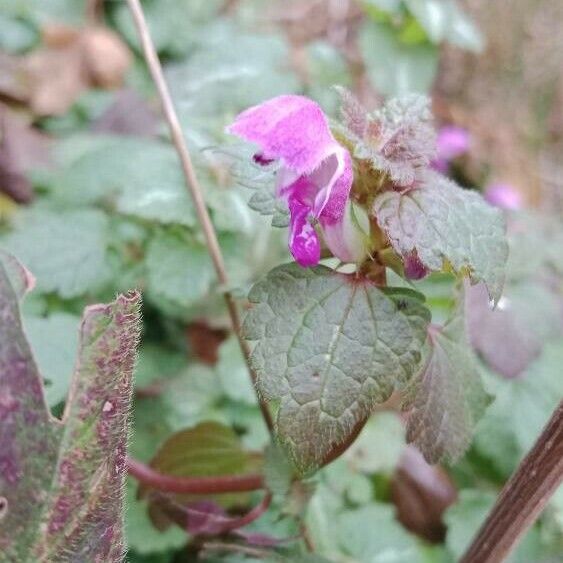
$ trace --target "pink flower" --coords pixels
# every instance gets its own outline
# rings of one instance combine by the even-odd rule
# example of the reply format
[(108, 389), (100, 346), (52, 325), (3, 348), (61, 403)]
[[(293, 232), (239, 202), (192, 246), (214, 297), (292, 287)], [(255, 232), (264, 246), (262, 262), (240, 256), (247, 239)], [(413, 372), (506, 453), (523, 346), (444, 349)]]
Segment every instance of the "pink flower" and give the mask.
[(325, 115), (317, 104), (306, 97), (294, 95), (283, 95), (250, 108), (238, 115), (235, 121), (227, 131), (247, 141), (255, 143), (260, 147), (260, 152), (255, 155), (254, 162), (267, 164), (275, 160), (281, 164), (276, 180), (276, 194), (287, 201), (290, 215), (289, 249), (298, 263), (305, 267), (316, 265), (320, 258), (321, 244), (312, 220), (318, 220), (322, 228), (326, 244), (335, 256), (346, 262), (359, 261), (365, 254), (366, 250), (361, 233), (357, 233), (347, 205), (353, 180), (352, 160), (348, 151), (336, 141), (331, 132)]
[(469, 150), (470, 142), (470, 136), (467, 130), (458, 126), (448, 125), (441, 128), (438, 133), (437, 140), (437, 154), (435, 159), (432, 164), (433, 168), (439, 172), (446, 173), (448, 169), (449, 162), (454, 159), (460, 156)]
[(496, 183), (488, 186), (485, 191), (484, 196), (487, 201), (491, 204), (504, 209), (517, 210), (523, 208), (523, 200), (521, 195), (512, 185), (504, 183)]

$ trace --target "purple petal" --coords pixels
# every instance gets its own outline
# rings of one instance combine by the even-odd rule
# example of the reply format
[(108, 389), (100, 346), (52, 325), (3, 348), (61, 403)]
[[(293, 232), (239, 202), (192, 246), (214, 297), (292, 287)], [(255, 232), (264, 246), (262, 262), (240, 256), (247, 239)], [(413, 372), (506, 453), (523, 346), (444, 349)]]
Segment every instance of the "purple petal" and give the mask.
[(320, 259), (320, 244), (318, 236), (314, 228), (308, 220), (310, 213), (310, 208), (293, 198), (289, 200), (289, 207), (291, 218), (290, 223), (289, 244), (289, 248), (296, 261), (303, 267), (308, 267), (316, 265)]
[(328, 155), (333, 152), (336, 142), (331, 133), (325, 116), (319, 105), (304, 96), (290, 95), (282, 95), (248, 109), (238, 115), (234, 123), (227, 128), (228, 132), (248, 141), (258, 144), (262, 151), (262, 156), (265, 160), (278, 159), (287, 167), (300, 175), (313, 172)]
[(347, 150), (340, 146), (338, 146), (334, 153), (323, 164), (320, 168), (325, 170), (325, 174), (330, 173), (330, 176), (324, 184), (319, 184), (320, 189), (315, 199), (314, 212), (315, 216), (329, 220), (338, 221), (343, 217), (353, 181), (353, 170), (351, 157)]
[(498, 183), (496, 184), (492, 184), (486, 188), (484, 195), (485, 199), (491, 204), (504, 209), (517, 210), (523, 208), (523, 200), (521, 195), (512, 185), (503, 183)]
[(463, 154), (469, 150), (470, 142), (470, 136), (467, 130), (463, 128), (455, 126), (443, 126), (438, 133), (437, 142), (437, 160), (444, 160), (449, 161)]

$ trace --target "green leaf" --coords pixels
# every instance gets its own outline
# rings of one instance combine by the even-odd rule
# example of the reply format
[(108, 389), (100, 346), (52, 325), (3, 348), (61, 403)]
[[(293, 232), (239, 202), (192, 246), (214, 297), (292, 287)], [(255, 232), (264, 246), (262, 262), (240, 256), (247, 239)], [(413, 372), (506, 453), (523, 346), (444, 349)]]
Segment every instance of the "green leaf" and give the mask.
[(203, 298), (210, 290), (214, 276), (207, 250), (204, 245), (172, 232), (160, 232), (150, 241), (146, 255), (146, 266), (148, 274), (147, 283), (147, 292), (150, 299), (158, 299), (162, 298), (182, 307), (188, 307)]
[(66, 313), (55, 313), (46, 318), (34, 317), (28, 317), (23, 320), (29, 341), (34, 351), (38, 366), (45, 379), (45, 393), (48, 406), (53, 407), (65, 399), (68, 391), (75, 360), (74, 356), (78, 345), (79, 325), (80, 317)]
[(402, 8), (402, 0), (363, 0), (362, 2), (366, 8), (372, 8), (393, 14), (399, 14)]
[(416, 444), (428, 462), (433, 464), (443, 460), (454, 462), (464, 453), (470, 443), (474, 429), (490, 400), (482, 384), (476, 361), (468, 344), (465, 332), (464, 318), (458, 311), (441, 330), (432, 328), (430, 332), (430, 351), (421, 372), (407, 393), (407, 406), (411, 408), (407, 424), (407, 441)]
[(166, 380), (179, 373), (181, 369), (185, 367), (187, 360), (185, 354), (175, 349), (153, 343), (143, 343), (140, 348), (137, 363), (135, 377), (135, 386), (141, 388), (159, 380)]
[(109, 239), (108, 218), (102, 212), (91, 210), (56, 212), (41, 210), (33, 210), (19, 216), (13, 232), (7, 235), (2, 241), (3, 246), (19, 258), (33, 271), (37, 278), (37, 289), (42, 292), (57, 292), (62, 298), (70, 298), (98, 290), (109, 281), (110, 272), (107, 259), (107, 248)]
[(59, 147), (59, 161), (61, 168), (50, 182), (54, 185), (54, 194), (57, 199), (73, 205), (83, 205), (87, 203), (110, 204), (123, 214), (165, 224), (195, 225), (195, 214), (175, 150), (169, 145), (159, 141), (111, 136), (103, 136), (99, 138), (77, 137), (78, 147), (68, 146), (71, 140)]
[[(38, 31), (26, 22), (2, 12), (0, 15), (0, 46), (3, 50), (11, 53), (24, 51), (34, 46), (38, 39)], [(3, 4), (0, 1), (0, 6)]]
[(84, 24), (85, 0), (51, 0), (47, 3), (42, 0), (0, 0), (0, 12), (4, 14), (30, 21), (35, 25), (39, 27), (49, 24)]
[(180, 431), (171, 436), (161, 447), (151, 462), (152, 467), (165, 474), (179, 476), (202, 476), (243, 474), (252, 466), (252, 460), (250, 455), (242, 449), (239, 439), (232, 429), (224, 425), (214, 422), (203, 422), (191, 429)]
[(282, 497), (286, 496), (290, 489), (294, 475), (294, 468), (281, 449), (275, 443), (271, 443), (266, 448), (264, 456), (264, 477), (267, 488), (274, 495)]
[(385, 472), (390, 474), (394, 471), (398, 464), (402, 452), (406, 444), (404, 424), (401, 419), (396, 413), (388, 412), (381, 412), (372, 416), (368, 421), (358, 437), (343, 456), (356, 470), (368, 473)]
[(338, 519), (337, 531), (340, 543), (346, 552), (362, 563), (384, 563), (390, 561), (397, 563), (422, 563), (416, 540), (397, 521), (392, 507), (380, 504), (371, 504), (355, 510), (343, 513)]
[[(207, 22), (217, 17), (217, 13), (222, 4), (221, 0), (154, 0), (143, 4), (145, 14), (157, 51), (179, 56), (183, 55), (195, 45)], [(130, 11), (126, 5), (118, 5), (116, 20), (119, 29), (133, 46), (138, 46), (138, 39)]]
[(482, 52), (484, 45), (484, 39), (475, 25), (463, 11), (455, 0), (426, 0), (422, 2), (418, 0), (404, 0), (408, 8), (425, 30), (432, 42), (437, 43), (447, 41), (459, 47), (476, 52)]
[(245, 404), (252, 405), (256, 405), (256, 395), (249, 374), (248, 367), (245, 362), (236, 336), (232, 336), (221, 344), (219, 351), (219, 361), (216, 367), (217, 374), (223, 388), (225, 395), (234, 401), (239, 401)]
[[(467, 489), (459, 492), (458, 502), (447, 510), (444, 517), (447, 528), (446, 545), (458, 561), (469, 545), (471, 540), (475, 535), (488, 514), (494, 503), (496, 495), (485, 491)], [(522, 539), (514, 552), (506, 559), (506, 563), (528, 563), (532, 561), (540, 561), (542, 557), (540, 541), (540, 536), (535, 526)]]
[(183, 63), (167, 66), (167, 77), (182, 123), (186, 123), (186, 129), (214, 133), (225, 126), (225, 116), (233, 117), (236, 112), (278, 95), (294, 92), (300, 87), (296, 77), (288, 68), (289, 48), (284, 35), (245, 33), (229, 22), (219, 20), (207, 27), (195, 52)]
[(269, 399), (282, 400), (276, 421), (278, 434), (298, 466), (306, 470), (318, 464), (333, 445), (344, 440), (357, 421), (368, 414), (375, 403), (386, 400), (394, 390), (408, 383), (418, 364), (429, 314), (423, 305), (423, 296), (410, 290), (381, 288), (357, 281), (355, 277), (337, 273), (323, 266), (304, 270), (295, 264), (288, 264), (274, 269), (250, 291), (249, 298), (253, 306), (246, 318), (243, 329), (247, 340), (256, 341), (252, 354), (252, 362), (258, 376), (259, 390)]
[(7, 503), (7, 510), (3, 517), (1, 540), (5, 560), (40, 562), (78, 560), (118, 561), (123, 557), (122, 522), (122, 496), (125, 474), (125, 462), (132, 373), (139, 332), (139, 293), (119, 297), (110, 305), (94, 305), (86, 309), (81, 326), (79, 353), (72, 388), (62, 422), (52, 418), (45, 403), (41, 378), (22, 330), (16, 295), (4, 268), (0, 264), (0, 313), (4, 322), (0, 324), (0, 359), (2, 378), (0, 448), (1, 452), (0, 493)]
[(186, 532), (175, 526), (162, 531), (157, 530), (153, 525), (147, 513), (147, 502), (137, 498), (137, 484), (130, 477), (127, 481), (126, 492), (126, 504), (127, 508), (125, 522), (125, 535), (128, 548), (133, 549), (140, 554), (146, 555), (179, 548), (186, 544), (188, 537)]
[(166, 421), (173, 430), (182, 429), (196, 424), (205, 419), (215, 419), (224, 420), (225, 415), (216, 409), (216, 405), (223, 395), (220, 383), (214, 370), (206, 366), (194, 364), (182, 371), (165, 386), (160, 397), (164, 403), (161, 418)]
[(447, 271), (451, 269), (458, 275), (469, 275), (473, 282), (482, 281), (486, 284), (491, 298), (498, 303), (504, 283), (504, 271), (508, 253), (503, 216), (499, 210), (490, 206), (475, 192), (462, 189), (441, 175), (428, 171), (422, 176), (420, 186), (403, 192), (385, 191), (376, 197), (373, 211), (379, 225), (387, 235), (392, 246), (403, 257), (416, 253), (423, 264), (432, 271)]
[(438, 49), (431, 45), (409, 45), (402, 43), (393, 28), (383, 23), (367, 21), (360, 27), (359, 44), (366, 65), (368, 77), (380, 93), (387, 97), (402, 95), (408, 93), (427, 93), (430, 89), (436, 75), (438, 66)]
[(495, 399), (477, 428), (475, 443), (480, 452), (486, 455), (498, 469), (508, 476), (532, 446), (563, 394), (563, 380), (561, 376), (561, 365), (563, 365), (563, 345), (557, 341), (546, 344), (540, 357), (532, 363), (518, 378), (506, 379), (490, 375), (486, 378), (487, 390), (495, 395)]

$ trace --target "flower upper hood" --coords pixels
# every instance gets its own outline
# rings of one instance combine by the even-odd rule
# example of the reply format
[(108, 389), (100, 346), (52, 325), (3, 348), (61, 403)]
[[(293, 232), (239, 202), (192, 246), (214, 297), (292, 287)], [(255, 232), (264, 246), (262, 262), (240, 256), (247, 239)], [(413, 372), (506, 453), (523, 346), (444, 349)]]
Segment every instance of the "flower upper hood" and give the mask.
[(349, 197), (353, 179), (352, 161), (349, 153), (332, 135), (325, 115), (318, 104), (305, 97), (296, 95), (283, 95), (248, 109), (240, 114), (226, 131), (261, 147), (255, 157), (257, 163), (268, 163), (275, 160), (281, 164), (276, 181), (276, 195), (287, 201), (290, 214), (289, 247), (296, 261), (303, 266), (311, 266), (317, 264), (320, 258), (320, 241), (310, 219), (318, 219), (325, 235), (325, 241), (335, 256), (347, 262), (360, 260), (365, 254), (363, 238), (360, 232), (350, 226)]

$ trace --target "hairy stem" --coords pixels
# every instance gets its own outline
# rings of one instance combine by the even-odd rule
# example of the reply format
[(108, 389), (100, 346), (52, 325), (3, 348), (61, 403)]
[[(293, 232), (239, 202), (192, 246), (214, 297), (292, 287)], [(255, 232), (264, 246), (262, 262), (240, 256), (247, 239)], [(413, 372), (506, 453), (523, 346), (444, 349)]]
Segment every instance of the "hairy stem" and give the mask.
[(492, 510), (459, 563), (495, 563), (504, 561), (521, 537), (535, 521), (563, 480), (563, 400), (557, 408), (535, 444), (501, 492)]
[[(228, 278), (222, 253), (215, 230), (212, 223), (206, 206), (201, 187), (196, 176), (191, 158), (171, 97), (147, 24), (141, 5), (139, 0), (126, 0), (132, 14), (149, 71), (156, 86), (164, 114), (167, 121), (172, 139), (179, 157), (189, 192), (193, 200), (196, 211), (219, 282), (224, 288), (228, 287)], [(224, 295), (233, 328), (249, 370), (252, 381), (256, 390), (256, 374), (250, 365), (250, 349), (241, 334), (241, 326), (239, 314), (234, 298), (229, 291), (225, 291)], [(258, 402), (268, 429), (272, 433), (273, 425), (271, 415), (266, 404), (257, 393)]]
[(258, 474), (217, 476), (211, 477), (182, 477), (163, 474), (136, 460), (127, 458), (127, 472), (141, 483), (162, 492), (185, 494), (205, 494), (203, 495), (237, 492), (244, 492), (264, 489), (264, 477)]

